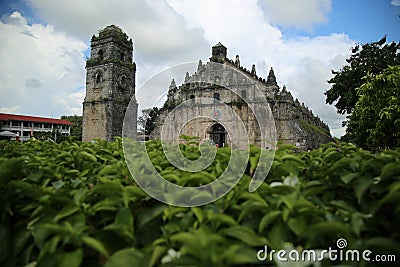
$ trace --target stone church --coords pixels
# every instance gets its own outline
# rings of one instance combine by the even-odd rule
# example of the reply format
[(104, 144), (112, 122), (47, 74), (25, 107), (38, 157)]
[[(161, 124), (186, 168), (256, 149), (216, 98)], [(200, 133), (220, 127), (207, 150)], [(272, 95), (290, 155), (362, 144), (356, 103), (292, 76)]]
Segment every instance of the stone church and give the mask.
[[(282, 89), (278, 86), (272, 67), (266, 79), (258, 76), (254, 64), (250, 71), (240, 65), (239, 55), (235, 60), (227, 59), (227, 48), (220, 43), (212, 47), (212, 53), (209, 63), (203, 64), (200, 60), (196, 72), (191, 75), (187, 72), (183, 84), (178, 87), (173, 79), (168, 91), (168, 97), (162, 109), (151, 138), (160, 138), (163, 123), (179, 104), (189, 100), (191, 104), (180, 110), (180, 115), (175, 118), (173, 126), (181, 134), (192, 136), (198, 136), (202, 139), (212, 139), (217, 146), (232, 146), (232, 136), (241, 135), (235, 127), (235, 122), (222, 123), (219, 119), (225, 112), (222, 106), (227, 106), (239, 116), (238, 120), (242, 121), (250, 142), (258, 146), (269, 147), (263, 140), (264, 133), (249, 105), (260, 105), (250, 88), (256, 87), (260, 88), (269, 111), (267, 115), (273, 117), (274, 125), (269, 125), (267, 136), (271, 136), (272, 128), (276, 129), (276, 139), (282, 143), (294, 144), (303, 149), (317, 148), (319, 144), (331, 141), (331, 137), (328, 126), (310, 111), (304, 104), (293, 98), (284, 85)], [(91, 54), (86, 63), (86, 94), (83, 105), (83, 141), (91, 141), (96, 138), (111, 141), (118, 136), (122, 136), (122, 130), (125, 112), (132, 98), (134, 123), (136, 127), (137, 105), (135, 98), (135, 85), (136, 65), (133, 61), (133, 42), (118, 26), (110, 25), (99, 31), (98, 36), (93, 35), (91, 42)], [(193, 114), (204, 119), (189, 122), (184, 121), (188, 114)], [(166, 135), (166, 140), (174, 141), (179, 137)], [(213, 101), (205, 103), (202, 99), (216, 99)], [(237, 88), (235, 93), (226, 88)], [(210, 112), (214, 114), (211, 118), (207, 118)], [(136, 128), (132, 130), (136, 137)]]
[[(122, 136), (122, 130), (124, 117), (126, 109), (131, 99), (135, 97), (135, 85), (136, 65), (133, 61), (133, 42), (118, 26), (110, 25), (99, 31), (98, 36), (93, 35), (91, 42), (91, 54), (86, 63), (86, 95), (83, 104), (83, 118), (82, 141), (91, 141), (97, 138), (109, 141), (113, 141), (115, 137)], [(137, 107), (133, 115), (136, 119)]]
[[(212, 54), (209, 62), (204, 65), (200, 59), (196, 72), (191, 75), (187, 72), (183, 84), (178, 87), (173, 79), (168, 91), (168, 97), (162, 109), (152, 137), (174, 142), (179, 137), (176, 132), (191, 136), (198, 136), (201, 140), (210, 139), (219, 147), (232, 146), (233, 136), (241, 136), (245, 132), (237, 132), (237, 126), (240, 121), (245, 125), (245, 131), (248, 142), (261, 147), (269, 147), (268, 143), (263, 140), (260, 126), (254, 114), (254, 110), (258, 110), (263, 108), (260, 104), (269, 106), (268, 110), (272, 113), (274, 123), (265, 128), (267, 139), (275, 134), (276, 141), (295, 145), (301, 149), (310, 149), (317, 148), (319, 144), (328, 142), (332, 140), (328, 126), (312, 113), (307, 107), (292, 96), (285, 86), (281, 89), (277, 83), (272, 67), (266, 79), (258, 76), (254, 64), (250, 71), (240, 65), (239, 55), (235, 60), (227, 59), (227, 48), (220, 43), (212, 47)], [(231, 109), (239, 118), (229, 118), (225, 123), (220, 123), (220, 117), (225, 113), (230, 112)], [(258, 101), (254, 95), (254, 87), (260, 88), (265, 101)], [(168, 118), (173, 125), (163, 135), (162, 128)], [(171, 112), (179, 107), (179, 112), (171, 116)], [(221, 111), (224, 106), (228, 106), (225, 111)], [(276, 129), (276, 133), (272, 133), (272, 127)], [(231, 131), (225, 128), (230, 125)], [(192, 120), (194, 114), (197, 118)], [(264, 116), (269, 116), (267, 111)], [(231, 91), (226, 88), (233, 88)]]

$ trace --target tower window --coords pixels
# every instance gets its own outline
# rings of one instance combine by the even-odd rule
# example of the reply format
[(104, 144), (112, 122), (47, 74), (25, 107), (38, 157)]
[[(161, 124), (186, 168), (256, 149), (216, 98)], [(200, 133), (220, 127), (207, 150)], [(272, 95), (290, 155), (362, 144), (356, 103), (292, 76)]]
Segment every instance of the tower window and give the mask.
[(241, 93), (241, 97), (242, 99), (246, 99), (247, 95), (246, 91), (244, 90), (242, 90)]
[(220, 94), (218, 93), (214, 93), (213, 98), (217, 100), (220, 100)]
[(120, 54), (120, 58), (123, 62), (125, 59), (125, 55), (122, 51)]
[(104, 52), (101, 48), (98, 53), (98, 56), (100, 60), (103, 60), (104, 56)]
[(195, 96), (194, 95), (190, 95), (190, 99), (195, 99)]
[(124, 74), (121, 78), (121, 84), (124, 85), (126, 84), (126, 77)]
[(101, 80), (102, 76), (100, 72), (98, 72), (97, 74), (96, 72), (95, 80), (96, 84), (102, 83), (101, 82)]

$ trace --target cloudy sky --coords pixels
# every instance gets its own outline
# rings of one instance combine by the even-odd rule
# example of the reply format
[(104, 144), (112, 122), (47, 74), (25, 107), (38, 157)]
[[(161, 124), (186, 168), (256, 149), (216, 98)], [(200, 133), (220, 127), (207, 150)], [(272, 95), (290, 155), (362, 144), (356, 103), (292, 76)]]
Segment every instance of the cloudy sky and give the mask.
[(205, 63), (210, 56), (211, 46), (220, 41), (228, 48), (228, 57), (233, 59), (236, 54), (240, 55), (241, 64), (250, 69), (252, 64), (256, 64), (257, 74), (266, 78), (269, 68), (273, 67), (280, 86), (286, 85), (293, 95), (308, 106), (330, 126), (333, 135), (340, 136), (345, 132), (340, 123), (344, 118), (337, 115), (334, 107), (325, 104), (324, 92), (330, 87), (326, 81), (332, 76), (331, 69), (338, 70), (343, 66), (352, 46), (356, 44), (376, 41), (386, 35), (389, 41), (400, 42), (400, 0), (236, 0), (68, 0), (0, 0), (0, 112), (4, 112), (57, 118), (63, 115), (81, 114), (85, 90), (85, 60), (90, 54), (90, 37), (109, 24), (117, 24), (134, 40), (134, 59), (137, 65), (137, 98), (141, 109), (150, 107), (159, 96), (167, 90), (168, 84), (154, 93), (139, 89), (143, 83), (163, 69), (182, 63), (201, 60)]

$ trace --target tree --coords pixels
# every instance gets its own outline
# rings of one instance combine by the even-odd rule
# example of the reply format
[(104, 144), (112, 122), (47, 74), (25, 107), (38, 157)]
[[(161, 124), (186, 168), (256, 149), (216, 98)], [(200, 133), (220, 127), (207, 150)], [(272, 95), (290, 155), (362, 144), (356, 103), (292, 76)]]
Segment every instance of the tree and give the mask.
[(142, 115), (138, 117), (138, 121), (139, 131), (143, 132), (146, 135), (150, 135), (152, 131), (153, 131), (155, 127), (155, 123), (160, 113), (160, 109), (157, 107), (153, 107), (155, 108), (143, 109), (142, 111)]
[(74, 138), (75, 140), (80, 141), (82, 140), (82, 116), (74, 115), (72, 115), (68, 116), (64, 115), (60, 117), (62, 118), (61, 119), (69, 121), (72, 123), (71, 131), (70, 136)]
[(363, 80), (365, 83), (359, 87), (356, 91), (359, 98), (354, 108), (352, 113), (349, 117), (348, 126), (346, 132), (347, 137), (355, 141), (360, 146), (364, 148), (373, 149), (391, 148), (400, 146), (400, 65), (387, 68), (381, 75), (368, 74)]
[(331, 70), (335, 76), (328, 81), (333, 86), (325, 92), (327, 104), (333, 104), (334, 102), (338, 113), (343, 114), (351, 114), (355, 105), (358, 100), (358, 96), (355, 89), (358, 88), (365, 82), (361, 79), (368, 74), (381, 74), (386, 67), (400, 65), (400, 43), (393, 42), (388, 44), (386, 42), (386, 36), (379, 41), (362, 45), (356, 45), (352, 50), (352, 55), (346, 60), (348, 64), (338, 71)]

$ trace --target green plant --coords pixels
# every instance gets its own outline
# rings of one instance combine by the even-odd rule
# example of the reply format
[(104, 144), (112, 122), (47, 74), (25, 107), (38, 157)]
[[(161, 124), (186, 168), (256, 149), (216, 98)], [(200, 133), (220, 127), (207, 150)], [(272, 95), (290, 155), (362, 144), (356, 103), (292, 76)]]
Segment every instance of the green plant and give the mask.
[[(248, 186), (260, 154), (260, 148), (250, 146), (250, 157), (246, 172), (240, 181), (227, 195), (215, 202), (204, 206), (190, 208), (169, 206), (152, 199), (133, 182), (124, 161), (121, 139), (112, 142), (98, 141), (91, 143), (65, 141), (59, 144), (47, 141), (32, 141), (21, 144), (16, 142), (0, 142), (0, 232), (2, 239), (0, 243), (0, 266), (236, 266), (277, 265), (274, 261), (259, 262), (256, 252), (266, 245), (275, 250), (290, 246), (299, 250), (334, 247), (338, 237), (346, 238), (352, 249), (369, 249), (376, 253), (399, 255), (400, 234), (398, 227), (400, 220), (400, 150), (389, 150), (374, 154), (346, 143), (331, 143), (313, 151), (296, 153), (292, 146), (281, 145), (277, 151), (270, 171), (265, 181), (255, 193), (248, 193)], [(190, 186), (210, 182), (222, 173), (230, 159), (231, 149), (219, 147), (215, 161), (199, 174), (181, 171), (169, 163), (162, 150), (160, 141), (148, 141), (146, 147), (155, 168), (167, 179), (180, 185)], [(199, 156), (197, 146), (190, 137), (185, 138), (189, 144), (181, 144), (181, 151), (188, 158)], [(323, 267), (342, 263), (323, 261)], [(352, 263), (361, 266), (367, 266), (366, 262)]]

